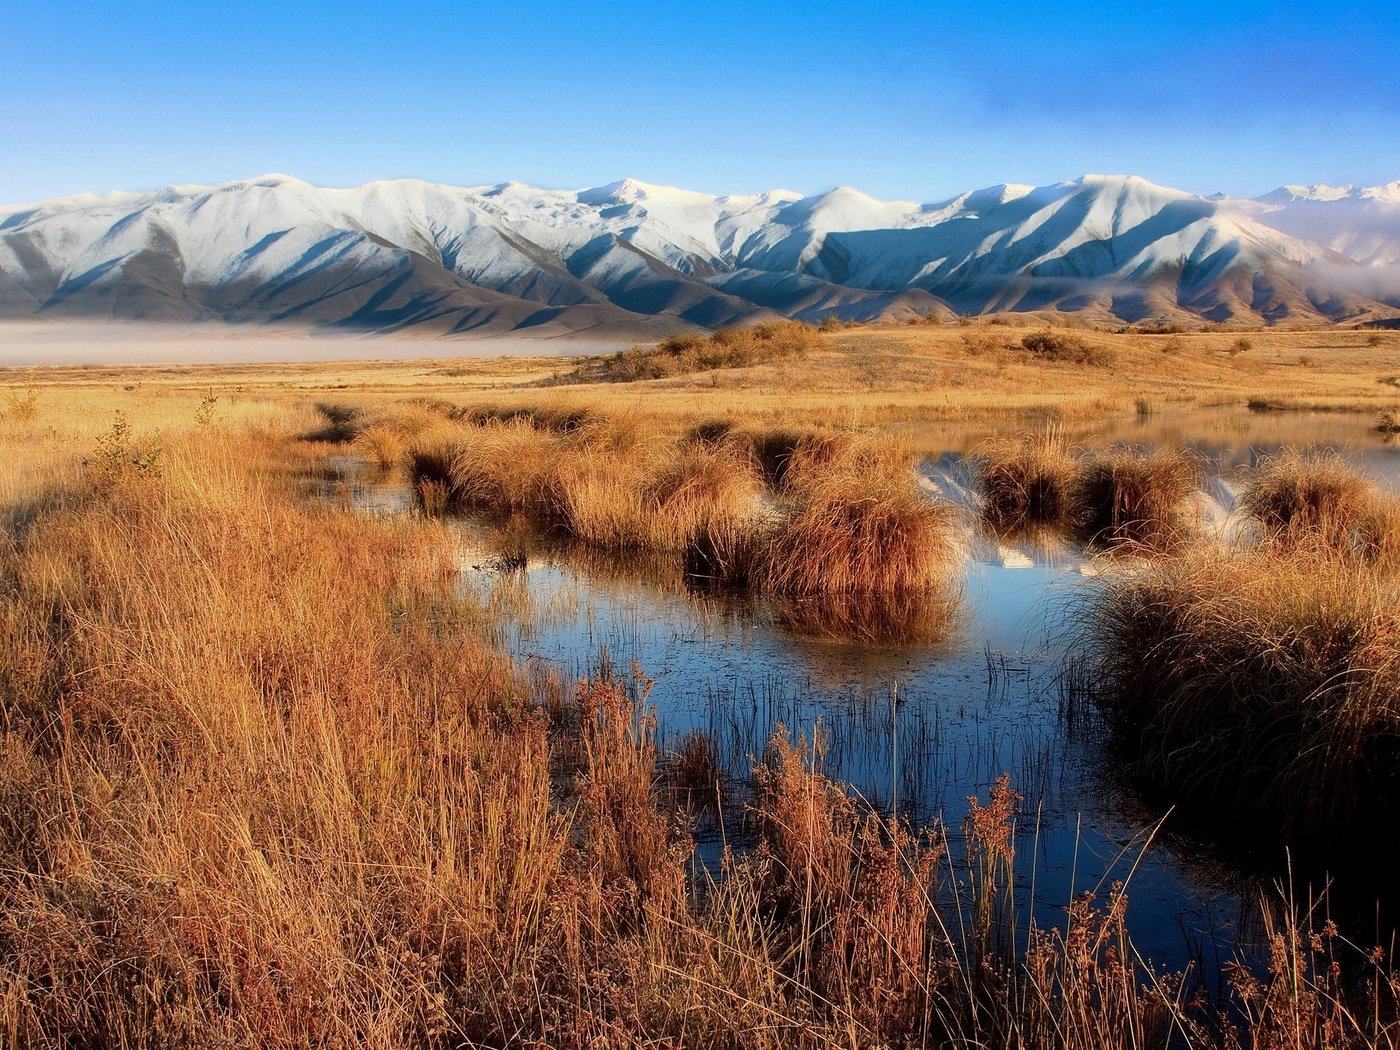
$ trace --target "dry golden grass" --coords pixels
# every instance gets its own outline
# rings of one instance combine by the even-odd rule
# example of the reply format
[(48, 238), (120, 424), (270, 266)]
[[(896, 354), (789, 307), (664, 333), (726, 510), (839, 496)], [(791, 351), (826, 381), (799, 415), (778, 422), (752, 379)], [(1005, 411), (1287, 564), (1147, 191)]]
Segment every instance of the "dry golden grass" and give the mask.
[(647, 483), (643, 493), (644, 507), (657, 534), (650, 547), (692, 549), (703, 535), (713, 551), (719, 537), (737, 538), (757, 530), (758, 504), (764, 485), (750, 460), (725, 448), (711, 449), (683, 444), (672, 447)]
[[(697, 430), (680, 439), (646, 438), (630, 422), (602, 417), (560, 435), (519, 419), (459, 427), (449, 450), (427, 445), (410, 456), (417, 485), (449, 483), (450, 499), (459, 505), (500, 514), (526, 513), (542, 526), (556, 527), (582, 544), (606, 550), (680, 551), (692, 576), (727, 586), (754, 586), (795, 597), (835, 593), (889, 594), (947, 589), (955, 553), (949, 510), (918, 492), (910, 450), (878, 439), (854, 442), (847, 436), (755, 432), (724, 427)], [(765, 508), (762, 470), (775, 479), (785, 496), (781, 514)]]
[(1056, 527), (1066, 526), (1073, 519), (1075, 489), (1079, 463), (1060, 431), (1050, 429), (1038, 435), (1027, 435), (1015, 440), (1004, 439), (988, 443), (977, 450), (973, 477), (983, 492), (983, 512), (989, 523), (999, 530), (1017, 530), (1039, 526)]
[(361, 430), (356, 434), (352, 446), (365, 460), (383, 470), (389, 470), (398, 465), (405, 452), (404, 442), (399, 432), (391, 427), (380, 425), (371, 425)]
[(951, 531), (951, 508), (924, 496), (915, 483), (912, 452), (892, 442), (865, 442), (854, 447), (821, 468), (804, 471), (791, 496), (793, 509), (775, 530), (762, 555), (760, 575), (764, 589), (795, 597), (834, 594), (890, 594), (945, 589), (953, 576), (958, 550)]
[[(1048, 319), (1011, 317), (999, 324), (865, 326), (821, 334), (808, 352), (782, 361), (626, 384), (571, 385), (542, 390), (538, 385), (581, 364), (579, 358), (466, 358), (410, 361), (178, 366), (77, 367), (0, 370), (0, 383), (21, 398), (36, 390), (40, 418), (53, 403), (84, 401), (109, 416), (113, 408), (167, 400), (184, 402), (191, 413), (204, 393), (219, 397), (219, 414), (233, 416), (255, 401), (301, 406), (309, 398), (363, 403), (371, 408), (424, 399), (471, 405), (481, 411), (638, 412), (655, 428), (676, 432), (700, 418), (740, 417), (769, 426), (879, 425), (894, 420), (1073, 420), (1134, 413), (1137, 399), (1172, 406), (1243, 404), (1249, 399), (1298, 400), (1299, 356), (1311, 356), (1317, 364), (1307, 370), (1308, 405), (1377, 414), (1400, 409), (1394, 354), (1400, 337), (1388, 335), (1372, 346), (1373, 333), (1335, 329), (1257, 331), (1250, 353), (1233, 359), (1228, 352), (1238, 332), (1192, 332), (1161, 334), (1076, 330), (1077, 337), (1117, 354), (1110, 368), (1049, 361), (1015, 348), (1026, 336), (1045, 328)], [(441, 353), (453, 344), (424, 342), (425, 353)], [(467, 343), (468, 352), (481, 353), (484, 344)], [(968, 350), (968, 336), (977, 335), (977, 351)]]
[[(941, 828), (918, 833), (872, 814), (823, 777), (815, 753), (777, 740), (757, 775), (759, 847), (710, 876), (689, 862), (689, 843), (667, 800), (643, 678), (601, 677), (573, 689), (524, 677), (474, 631), (482, 612), (455, 597), (452, 533), (427, 518), (364, 516), (301, 497), (336, 447), (294, 441), (318, 425), (309, 407), (241, 404), (215, 425), (193, 420), (203, 394), (133, 403), (126, 430), (114, 425), (111, 401), (41, 402), (37, 419), (6, 421), (0, 579), (0, 1039), (16, 1048), (70, 1046), (114, 1048), (559, 1046), (816, 1047), (958, 1045), (1090, 1048), (1164, 1046), (1174, 1031), (1197, 1045), (1307, 1047), (1395, 1045), (1394, 980), (1384, 967), (1359, 1001), (1330, 967), (1331, 933), (1296, 924), (1278, 929), (1270, 972), (1235, 982), (1237, 1027), (1216, 1026), (1135, 965), (1122, 931), (1123, 893), (1074, 903), (1065, 932), (1036, 931), (1022, 960), (993, 953), (995, 922), (1010, 893), (1015, 794), (1002, 782), (967, 825), (967, 867), (950, 857)], [(973, 897), (939, 892), (943, 869)]]
[(1024, 538), (1059, 531), (1074, 531), (1089, 546), (1132, 552), (1160, 552), (1170, 549), (1189, 534), (1192, 524), (1183, 513), (1185, 504), (1198, 487), (1201, 472), (1197, 464), (1181, 451), (1159, 450), (1151, 453), (1129, 448), (1072, 450), (1059, 432), (1051, 431), (1040, 437), (1024, 436), (1017, 440), (997, 439), (980, 447), (975, 457), (974, 478), (983, 492), (983, 516), (998, 533)]
[[(459, 507), (503, 515), (515, 512), (530, 512), (548, 519), (560, 496), (552, 484), (561, 444), (556, 435), (521, 419), (447, 431), (434, 435), (436, 444), (427, 446), (415, 468), (423, 477), (435, 474), (438, 455), (446, 459), (451, 500)], [(450, 450), (432, 454), (445, 443)]]

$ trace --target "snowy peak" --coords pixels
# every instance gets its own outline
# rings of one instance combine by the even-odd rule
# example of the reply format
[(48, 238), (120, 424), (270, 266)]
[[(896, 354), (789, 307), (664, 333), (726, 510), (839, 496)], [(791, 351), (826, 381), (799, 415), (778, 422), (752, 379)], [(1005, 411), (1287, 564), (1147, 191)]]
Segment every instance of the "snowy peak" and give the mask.
[(1345, 201), (1363, 202), (1372, 201), (1388, 205), (1400, 206), (1400, 179), (1379, 186), (1363, 187), (1353, 185), (1331, 186), (1322, 184), (1306, 185), (1286, 185), (1255, 199), (1259, 204), (1284, 206), (1302, 202), (1333, 203)]
[(1046, 186), (999, 184), (931, 204), (879, 200), (846, 185), (810, 197), (787, 191), (718, 196), (630, 179), (582, 190), (548, 190), (517, 182), (467, 188), (399, 178), (343, 189), (320, 188), (287, 175), (271, 174), (213, 185), (177, 185), (154, 191), (83, 195), (0, 209), (0, 313), (162, 318), (347, 325), (378, 331), (413, 326), (447, 334), (514, 330), (546, 335), (573, 332), (639, 335), (788, 316), (817, 321), (828, 312), (863, 319), (911, 317), (914, 313), (1058, 310), (1129, 322), (1203, 318), (1214, 321), (1315, 321), (1396, 315), (1400, 308), (1394, 265), (1400, 256), (1400, 182), (1369, 188), (1291, 185), (1253, 201), (1196, 196), (1133, 176), (1092, 174)]
[(646, 201), (655, 198), (677, 203), (684, 201), (703, 202), (715, 199), (695, 192), (649, 184), (632, 178), (626, 178), (607, 185), (581, 191), (577, 194), (579, 202), (590, 204), (602, 204)]
[(1286, 185), (1256, 199), (1261, 203), (1281, 205), (1301, 201), (1335, 201), (1354, 196), (1358, 189), (1351, 185), (1337, 187), (1323, 184), (1312, 185)]

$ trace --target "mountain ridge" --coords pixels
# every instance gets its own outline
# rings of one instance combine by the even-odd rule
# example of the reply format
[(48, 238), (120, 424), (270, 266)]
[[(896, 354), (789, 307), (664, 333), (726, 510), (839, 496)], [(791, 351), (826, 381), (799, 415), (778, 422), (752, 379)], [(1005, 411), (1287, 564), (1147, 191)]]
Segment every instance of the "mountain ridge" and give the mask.
[(1257, 198), (1203, 197), (1133, 176), (1091, 174), (1044, 186), (998, 184), (937, 202), (881, 201), (845, 185), (810, 197), (786, 190), (716, 196), (629, 178), (582, 190), (547, 190), (516, 182), (463, 188), (413, 179), (380, 180), (349, 188), (322, 188), (288, 175), (269, 174), (212, 185), (187, 184), (0, 206), (0, 316), (67, 316), (292, 324), (448, 335), (501, 332), (652, 337), (671, 331), (788, 317), (898, 320), (934, 310), (963, 314), (1050, 310), (1130, 324), (1190, 320), (1241, 324), (1364, 321), (1400, 316), (1400, 182), (1372, 188), (1286, 186)]

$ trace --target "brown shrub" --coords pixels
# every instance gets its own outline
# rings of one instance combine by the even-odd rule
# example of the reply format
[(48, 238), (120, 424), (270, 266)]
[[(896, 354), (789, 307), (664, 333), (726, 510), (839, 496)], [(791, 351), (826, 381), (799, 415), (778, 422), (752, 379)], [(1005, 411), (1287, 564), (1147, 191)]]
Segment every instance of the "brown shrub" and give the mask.
[(1111, 366), (1116, 360), (1116, 351), (1091, 343), (1078, 334), (1050, 329), (1043, 329), (1026, 335), (1021, 342), (1021, 348), (1037, 357), (1045, 360), (1103, 367)]
[(810, 325), (793, 321), (773, 321), (742, 328), (736, 327), (722, 328), (709, 335), (678, 335), (669, 337), (652, 346), (633, 347), (608, 358), (580, 366), (564, 376), (564, 382), (632, 382), (710, 370), (744, 368), (803, 355), (819, 343), (818, 330)]

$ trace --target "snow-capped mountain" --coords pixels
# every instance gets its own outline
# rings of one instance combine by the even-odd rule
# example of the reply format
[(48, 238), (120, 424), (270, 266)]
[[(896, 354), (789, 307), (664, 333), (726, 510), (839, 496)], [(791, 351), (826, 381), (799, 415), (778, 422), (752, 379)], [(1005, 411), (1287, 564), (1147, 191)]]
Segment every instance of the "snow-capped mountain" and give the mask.
[(995, 186), (939, 203), (881, 202), (845, 186), (811, 198), (783, 190), (749, 196), (715, 196), (628, 180), (583, 191), (553, 191), (513, 183), (468, 189), (402, 179), (337, 190), (274, 175), (213, 186), (173, 186), (157, 192), (86, 195), (0, 209), (0, 314), (346, 325), (381, 331), (417, 326), (440, 333), (521, 331), (544, 335), (574, 332), (629, 337), (785, 316), (898, 318), (937, 309), (968, 313), (1008, 310), (1058, 310), (1135, 322), (1197, 317), (1220, 321), (1312, 321), (1400, 315), (1400, 283), (1388, 284), (1397, 254), (1400, 183), (1374, 190), (1292, 188), (1252, 201), (1204, 198), (1125, 176), (1091, 176), (1050, 186)]

